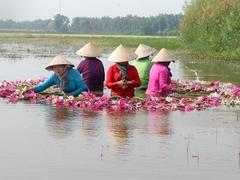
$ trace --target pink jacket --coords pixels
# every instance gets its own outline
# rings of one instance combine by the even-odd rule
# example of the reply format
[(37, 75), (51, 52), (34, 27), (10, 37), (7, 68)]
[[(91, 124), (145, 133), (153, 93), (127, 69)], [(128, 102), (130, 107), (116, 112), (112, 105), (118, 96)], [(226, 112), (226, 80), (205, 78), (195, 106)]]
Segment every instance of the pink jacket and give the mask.
[(147, 87), (146, 93), (147, 95), (158, 96), (167, 94), (172, 93), (172, 88), (170, 87), (171, 79), (171, 74), (168, 67), (164, 65), (159, 63), (155, 63), (151, 68), (149, 76), (148, 89)]

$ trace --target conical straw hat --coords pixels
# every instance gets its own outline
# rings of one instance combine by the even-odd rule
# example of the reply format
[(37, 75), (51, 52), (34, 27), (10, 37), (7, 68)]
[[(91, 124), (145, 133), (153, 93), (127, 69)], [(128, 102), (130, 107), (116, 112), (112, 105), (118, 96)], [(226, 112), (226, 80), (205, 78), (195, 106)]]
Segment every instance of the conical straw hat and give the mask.
[(112, 62), (126, 62), (137, 58), (137, 56), (134, 52), (130, 51), (127, 47), (124, 47), (121, 43), (112, 53), (109, 57), (108, 60)]
[(151, 47), (144, 44), (139, 44), (139, 45), (135, 52), (138, 56), (138, 59), (141, 58), (147, 57), (151, 55), (156, 52), (156, 49)]
[(67, 65), (71, 67), (74, 67), (74, 65), (63, 57), (59, 55), (55, 57), (52, 59), (52, 60), (45, 69), (50, 71), (53, 70), (53, 66), (60, 65)]
[(85, 45), (76, 52), (77, 55), (85, 57), (97, 57), (101, 56), (101, 50), (94, 45), (93, 43), (89, 42), (89, 43)]
[(175, 61), (175, 59), (172, 53), (168, 50), (164, 48), (162, 48), (158, 54), (153, 58), (152, 62), (168, 62)]

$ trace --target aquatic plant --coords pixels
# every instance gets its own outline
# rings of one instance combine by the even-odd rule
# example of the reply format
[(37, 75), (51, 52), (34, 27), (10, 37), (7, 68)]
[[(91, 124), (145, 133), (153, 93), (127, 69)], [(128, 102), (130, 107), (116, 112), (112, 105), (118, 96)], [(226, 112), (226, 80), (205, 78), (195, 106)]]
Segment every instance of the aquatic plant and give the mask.
[(33, 91), (26, 91), (26, 89), (33, 87), (39, 83), (44, 81), (44, 78), (40, 78), (36, 80), (29, 79), (22, 81), (4, 81), (0, 82), (0, 97), (4, 98), (10, 103), (16, 103), (21, 100), (29, 101), (32, 103), (43, 103), (58, 106), (63, 106), (71, 108), (82, 108), (94, 110), (101, 110), (105, 108), (114, 110), (129, 111), (147, 110), (152, 111), (175, 111), (177, 110), (184, 111), (203, 110), (207, 108), (223, 105), (231, 106), (240, 105), (240, 86), (230, 83), (224, 83), (217, 81), (210, 82), (202, 81), (192, 81), (188, 80), (184, 81), (177, 80), (173, 80), (171, 85), (175, 92), (167, 96), (155, 97), (149, 97), (145, 99), (136, 98), (109, 97), (105, 95), (100, 96), (87, 92), (85, 92), (77, 97), (69, 96), (63, 96), (56, 87), (52, 87), (40, 94)]

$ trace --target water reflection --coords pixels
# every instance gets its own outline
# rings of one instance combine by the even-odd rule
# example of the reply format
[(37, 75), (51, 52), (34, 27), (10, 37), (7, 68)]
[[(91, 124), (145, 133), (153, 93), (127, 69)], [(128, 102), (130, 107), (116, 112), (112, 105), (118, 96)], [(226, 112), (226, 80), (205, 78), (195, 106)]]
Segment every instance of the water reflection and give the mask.
[(148, 122), (147, 118), (148, 120), (148, 112), (146, 111), (139, 111), (141, 112), (137, 112), (137, 116), (136, 117), (137, 119), (135, 125), (135, 132), (140, 135), (144, 135), (142, 136), (149, 134)]
[(239, 70), (240, 66), (240, 62), (232, 61), (215, 60), (203, 59), (195, 59), (191, 57), (185, 56), (183, 55), (181, 60), (180, 63), (180, 69), (182, 69), (183, 73), (183, 79), (196, 79), (208, 81), (218, 80), (220, 81), (227, 82), (240, 83), (240, 72)]
[(48, 108), (49, 112), (47, 118), (47, 124), (48, 130), (53, 137), (60, 138), (64, 138), (72, 134), (74, 129), (75, 124), (74, 121), (74, 117), (76, 117), (76, 113), (75, 110), (64, 107), (57, 107), (51, 106)]
[(135, 127), (135, 117), (136, 113), (135, 112), (131, 112), (117, 111), (107, 109), (105, 112), (106, 112), (107, 122), (107, 129), (109, 137), (111, 142), (114, 146), (115, 147), (117, 152), (121, 154), (123, 154), (129, 146), (130, 142), (130, 140), (133, 136), (132, 131)]
[[(2, 119), (0, 140), (1, 144), (0, 152), (1, 156), (0, 168), (4, 169), (5, 176), (1, 174), (2, 180), (12, 174), (14, 180), (25, 172), (30, 172), (23, 174), (32, 177), (43, 177), (46, 172), (56, 175), (51, 179), (60, 179), (68, 175), (72, 179), (83, 176), (87, 178), (90, 174), (93, 179), (109, 179), (113, 176), (119, 175), (119, 179), (126, 178), (126, 172), (130, 179), (159, 179), (163, 177), (170, 179), (177, 179), (180, 175), (171, 171), (178, 172), (179, 168), (186, 173), (179, 179), (190, 179), (201, 176), (226, 179), (239, 179), (240, 158), (239, 154), (240, 130), (240, 113), (238, 105), (235, 110), (225, 106), (199, 112), (197, 111), (183, 113), (179, 111), (167, 113), (163, 112), (150, 112), (146, 111), (128, 112), (106, 110), (102, 111), (90, 111), (79, 108), (75, 109), (38, 104), (33, 106), (27, 103), (7, 104), (2, 100), (0, 110)], [(173, 79), (189, 79), (212, 80), (216, 79), (227, 82), (240, 82), (239, 62), (234, 62), (203, 60), (194, 60), (190, 58), (180, 60), (172, 64)], [(38, 58), (33, 55), (14, 60), (0, 56), (1, 80), (35, 79), (42, 75), (47, 76), (48, 72), (41, 68), (46, 66), (50, 57)], [(79, 64), (79, 60), (72, 56), (76, 50), (66, 54), (75, 65)], [(195, 159), (200, 153), (200, 165), (196, 167)], [(110, 65), (110, 61), (103, 61), (106, 70)], [(103, 154), (103, 161), (99, 160), (99, 154)], [(96, 172), (91, 173), (96, 167), (100, 167)], [(55, 139), (64, 139), (63, 143)], [(189, 164), (185, 162), (189, 155)], [(22, 71), (12, 68), (8, 67), (16, 67)], [(145, 93), (139, 92), (140, 97)], [(46, 136), (46, 127), (48, 131)], [(32, 48), (29, 53), (33, 52)]]
[(92, 110), (91, 110), (84, 109), (80, 110), (81, 123), (81, 127), (80, 131), (84, 136), (88, 138), (95, 137), (100, 133), (101, 126), (99, 117), (101, 117), (101, 113), (100, 111), (96, 111)]
[(170, 112), (149, 112), (148, 115), (149, 128), (157, 135), (162, 136), (167, 136), (172, 134), (172, 130), (170, 126), (169, 119)]

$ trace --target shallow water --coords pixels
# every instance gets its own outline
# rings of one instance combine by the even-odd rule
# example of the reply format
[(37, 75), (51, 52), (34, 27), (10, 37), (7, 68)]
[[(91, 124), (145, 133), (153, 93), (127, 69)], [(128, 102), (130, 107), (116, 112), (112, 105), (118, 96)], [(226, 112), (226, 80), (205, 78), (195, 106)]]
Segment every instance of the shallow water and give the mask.
[[(43, 104), (30, 104), (26, 102), (20, 102), (16, 104), (8, 104), (4, 99), (0, 99), (0, 112), (1, 116), (0, 135), (0, 179), (49, 179), (53, 180), (78, 179), (182, 179), (239, 179), (240, 175), (240, 107), (231, 108), (227, 107), (210, 108), (204, 111), (184, 112), (179, 111), (168, 113), (150, 112), (142, 111), (129, 113), (108, 111), (90, 111), (82, 109), (72, 109), (55, 107)], [(191, 60), (184, 58), (171, 65), (174, 79), (186, 79), (217, 80), (239, 83), (240, 79), (238, 68), (239, 64), (235, 62), (231, 62), (204, 60)], [(12, 58), (1, 55), (0, 60), (0, 80), (36, 79), (40, 76), (48, 76), (49, 72), (43, 70), (55, 53), (47, 57), (43, 57), (24, 50), (20, 58)], [(65, 54), (76, 66), (79, 62), (70, 50)], [(105, 69), (111, 64), (103, 60)]]

